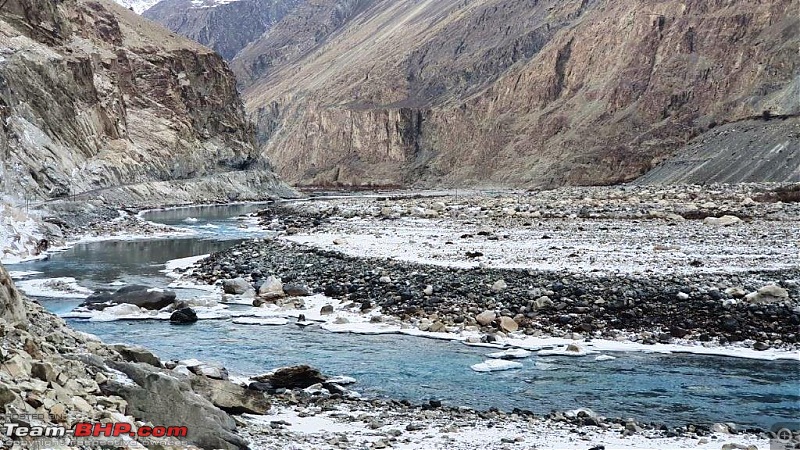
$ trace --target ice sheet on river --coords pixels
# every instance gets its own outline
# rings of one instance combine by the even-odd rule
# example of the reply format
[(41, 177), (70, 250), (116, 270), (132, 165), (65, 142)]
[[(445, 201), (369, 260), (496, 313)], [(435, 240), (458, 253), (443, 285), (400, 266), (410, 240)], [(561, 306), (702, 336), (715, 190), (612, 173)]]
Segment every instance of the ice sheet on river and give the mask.
[(46, 278), (27, 280), (21, 280), (16, 282), (16, 286), (28, 296), (40, 297), (71, 299), (82, 299), (86, 298), (94, 292), (90, 289), (79, 285), (76, 279), (71, 277), (61, 277), (57, 278)]

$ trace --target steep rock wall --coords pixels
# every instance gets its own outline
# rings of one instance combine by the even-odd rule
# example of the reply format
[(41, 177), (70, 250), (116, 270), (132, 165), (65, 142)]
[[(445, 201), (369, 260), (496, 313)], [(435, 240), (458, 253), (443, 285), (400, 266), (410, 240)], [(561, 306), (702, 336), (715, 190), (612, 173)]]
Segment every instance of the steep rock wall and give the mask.
[[(706, 1), (651, 0), (642, 2), (485, 0), (477, 2), (442, 1), (367, 2), (305, 53), (271, 56), (269, 61), (285, 61), (258, 74), (258, 65), (237, 58), (233, 65), (244, 74), (246, 107), (257, 122), (259, 142), (286, 179), (303, 184), (386, 184), (535, 186), (567, 184), (604, 184), (633, 180), (715, 125), (757, 117), (766, 111), (775, 116), (800, 114), (800, 63), (796, 55), (800, 33), (800, 2), (788, 0), (761, 2), (752, 0)], [(339, 2), (321, 2), (333, 10)], [(277, 41), (269, 32), (262, 39)]]

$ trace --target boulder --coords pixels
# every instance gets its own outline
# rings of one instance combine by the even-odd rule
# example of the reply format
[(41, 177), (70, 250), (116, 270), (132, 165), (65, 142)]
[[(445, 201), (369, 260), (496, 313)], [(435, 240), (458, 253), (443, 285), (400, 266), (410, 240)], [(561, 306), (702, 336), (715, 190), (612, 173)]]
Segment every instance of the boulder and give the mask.
[(273, 276), (269, 276), (260, 287), (258, 292), (259, 296), (269, 299), (279, 298), (284, 296), (284, 289), (283, 284), (280, 278)]
[(507, 288), (507, 284), (504, 280), (500, 279), (493, 283), (492, 287), (491, 285), (491, 290), (495, 292), (500, 292), (506, 289)]
[(160, 359), (147, 349), (137, 346), (131, 346), (123, 344), (116, 344), (112, 346), (125, 360), (130, 362), (143, 363), (156, 367), (162, 367)]
[(519, 327), (516, 321), (510, 317), (502, 316), (500, 319), (500, 327), (502, 331), (508, 332), (512, 332), (517, 331)]
[(542, 296), (533, 301), (533, 305), (535, 309), (541, 309), (551, 307), (555, 304), (554, 303), (548, 296)]
[(764, 286), (757, 291), (746, 295), (745, 298), (748, 302), (757, 304), (762, 303), (773, 303), (783, 301), (789, 298), (789, 295), (787, 290), (779, 286), (773, 284)]
[(487, 326), (493, 322), (497, 317), (494, 311), (487, 310), (481, 313), (476, 316), (476, 321), (482, 326)]
[(229, 381), (217, 380), (205, 377), (195, 377), (191, 379), (192, 389), (196, 392), (209, 400), (217, 407), (230, 414), (254, 414), (263, 415), (270, 411), (270, 404), (264, 393), (257, 390), (246, 389)]
[(703, 223), (707, 225), (723, 227), (730, 226), (740, 223), (743, 220), (738, 217), (730, 215), (725, 215), (719, 218), (715, 217), (706, 217)]
[(213, 379), (222, 380), (228, 380), (228, 371), (224, 367), (216, 365), (202, 363), (197, 365), (187, 366), (190, 371), (194, 374)]
[(240, 277), (240, 278), (231, 279), (223, 280), (222, 285), (223, 291), (228, 294), (239, 295), (244, 294), (249, 291), (253, 290), (253, 286), (246, 280)]
[(98, 291), (89, 296), (80, 306), (84, 307), (90, 310), (102, 310), (110, 306), (125, 304), (131, 304), (143, 309), (158, 310), (173, 304), (176, 298), (175, 292), (141, 285), (130, 285), (121, 288), (113, 292), (105, 290)]
[(54, 368), (51, 363), (47, 362), (37, 362), (32, 363), (31, 370), (31, 376), (40, 380), (48, 382), (56, 380), (56, 373)]
[(248, 448), (247, 442), (236, 434), (236, 424), (232, 417), (205, 398), (193, 391), (188, 383), (148, 365), (133, 363), (108, 361), (111, 368), (124, 372), (134, 383), (121, 383), (111, 379), (101, 387), (105, 395), (116, 395), (126, 400), (128, 404), (127, 413), (139, 420), (151, 423), (156, 426), (173, 426), (177, 424), (188, 427), (188, 435), (184, 440), (201, 448), (210, 449), (242, 450)]
[(433, 323), (428, 327), (428, 331), (433, 332), (439, 333), (443, 333), (447, 331), (446, 328), (445, 324), (440, 321), (437, 321)]
[(330, 315), (334, 313), (334, 309), (332, 305), (325, 305), (321, 307), (320, 311), (320, 315)]
[(308, 296), (312, 294), (312, 293), (308, 286), (304, 284), (298, 283), (287, 283), (283, 285), (283, 292), (287, 295), (293, 297)]
[(267, 382), (276, 388), (280, 388), (293, 389), (297, 388), (304, 389), (315, 384), (325, 382), (326, 378), (322, 375), (320, 371), (307, 365), (302, 365), (298, 366), (288, 367), (279, 369), (267, 378), (255, 381)]
[(187, 307), (174, 311), (170, 317), (170, 323), (175, 324), (189, 324), (199, 321), (196, 312), (191, 308)]

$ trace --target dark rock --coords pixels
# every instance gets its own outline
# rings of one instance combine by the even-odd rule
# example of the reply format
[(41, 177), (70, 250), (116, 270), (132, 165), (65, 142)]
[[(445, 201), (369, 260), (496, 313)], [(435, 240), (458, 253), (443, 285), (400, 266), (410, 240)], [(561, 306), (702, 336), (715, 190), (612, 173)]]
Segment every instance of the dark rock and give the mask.
[(144, 309), (155, 310), (159, 310), (174, 303), (176, 298), (175, 292), (141, 285), (129, 285), (112, 292), (108, 291), (99, 291), (94, 293), (85, 300), (80, 306), (85, 307), (91, 310), (102, 310), (109, 306), (124, 304), (132, 304)]
[(254, 289), (252, 285), (249, 282), (242, 278), (231, 279), (223, 280), (222, 285), (224, 292), (228, 294), (240, 295)]
[(189, 324), (199, 321), (196, 312), (191, 308), (187, 307), (174, 311), (170, 317), (170, 323), (175, 324)]
[(283, 368), (279, 369), (267, 379), (257, 381), (268, 381), (274, 388), (282, 388), (293, 389), (298, 388), (303, 389), (315, 384), (325, 382), (326, 378), (322, 375), (320, 371), (307, 365), (298, 366)]
[(112, 346), (126, 361), (140, 363), (144, 363), (158, 368), (162, 367), (160, 359), (148, 350), (141, 347), (122, 344), (117, 344)]
[(191, 379), (191, 385), (194, 391), (211, 401), (213, 404), (229, 414), (241, 414), (245, 413), (262, 415), (267, 413), (270, 409), (270, 404), (263, 392), (256, 390), (246, 389), (229, 381), (217, 380), (205, 377), (195, 377)]
[(283, 287), (284, 293), (288, 296), (296, 297), (313, 295), (311, 291), (307, 285), (298, 283), (285, 283)]

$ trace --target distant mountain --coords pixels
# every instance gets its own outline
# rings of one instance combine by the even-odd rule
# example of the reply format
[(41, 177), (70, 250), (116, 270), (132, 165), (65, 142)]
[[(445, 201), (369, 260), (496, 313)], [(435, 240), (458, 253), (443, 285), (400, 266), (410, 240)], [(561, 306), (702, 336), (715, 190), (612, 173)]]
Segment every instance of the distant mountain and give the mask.
[(145, 17), (160, 23), (168, 28), (215, 50), (227, 60), (231, 60), (244, 47), (259, 37), (304, 0), (162, 0), (143, 13)]
[[(634, 179), (687, 146), (704, 142), (720, 145), (737, 137), (702, 138), (720, 126), (770, 116), (785, 119), (756, 122), (767, 130), (747, 135), (742, 149), (752, 155), (731, 166), (715, 165), (732, 173), (717, 179), (738, 180), (736, 173), (761, 174), (774, 182), (793, 175), (795, 167), (754, 171), (738, 170), (772, 151), (797, 152), (800, 133), (796, 132), (800, 117), (800, 2), (794, 0), (709, 2), (705, 0), (537, 0), (319, 0), (296, 9), (235, 57), (232, 66), (243, 89), (246, 109), (256, 118), (260, 143), (285, 178), (300, 184), (333, 184), (527, 186), (618, 183)], [(781, 135), (780, 130), (794, 130), (775, 148), (776, 138), (761, 140), (756, 137)], [(771, 160), (784, 167), (798, 161), (789, 155)], [(719, 128), (737, 134), (741, 126)]]
[[(248, 111), (257, 122), (258, 143), (286, 178), (300, 184), (543, 186), (566, 184), (607, 184), (632, 180), (691, 145), (737, 145), (735, 136), (710, 134), (716, 126), (754, 120), (765, 114), (789, 121), (777, 128), (778, 121), (756, 122), (769, 128), (756, 132), (748, 124), (747, 147), (752, 157), (786, 166), (796, 160), (763, 156), (774, 148), (767, 145), (800, 121), (800, 2), (792, 0), (709, 2), (705, 0), (313, 0), (250, 0), (193, 8), (187, 0), (165, 0), (144, 14), (218, 51), (231, 62)], [(752, 171), (740, 170), (749, 160), (740, 158), (735, 165), (712, 164), (729, 172), (714, 179), (779, 180), (795, 169), (783, 167)], [(781, 149), (796, 149), (800, 134), (791, 133)], [(737, 133), (735, 125), (717, 129)], [(715, 160), (729, 154), (720, 147)], [(662, 174), (659, 179), (685, 179)]]
[(156, 4), (162, 0), (115, 0), (116, 2), (125, 7), (132, 10), (138, 14), (142, 13), (149, 8)]

